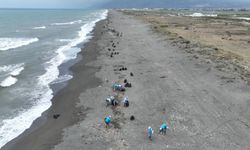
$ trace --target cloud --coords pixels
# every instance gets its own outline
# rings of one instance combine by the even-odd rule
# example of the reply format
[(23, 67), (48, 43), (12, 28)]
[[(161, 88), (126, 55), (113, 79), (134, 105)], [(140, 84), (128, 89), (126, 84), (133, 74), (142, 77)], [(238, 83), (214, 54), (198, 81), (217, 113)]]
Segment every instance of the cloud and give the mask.
[(2, 2), (0, 4), (0, 8), (85, 8), (96, 7), (101, 5), (110, 1), (111, 0), (2, 0)]
[(2, 0), (1, 4), (0, 2), (0, 7), (8, 7), (29, 8), (110, 8), (139, 7), (139, 8), (146, 7), (246, 7), (250, 8), (250, 0)]

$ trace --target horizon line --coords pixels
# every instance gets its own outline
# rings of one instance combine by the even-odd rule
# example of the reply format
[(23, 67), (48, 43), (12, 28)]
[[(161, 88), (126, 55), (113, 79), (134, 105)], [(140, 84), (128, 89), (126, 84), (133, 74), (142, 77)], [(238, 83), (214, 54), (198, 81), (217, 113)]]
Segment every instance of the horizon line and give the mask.
[(33, 10), (37, 9), (35, 10), (84, 10), (89, 9), (87, 10), (96, 9), (245, 9), (250, 10), (250, 7), (134, 7), (124, 8), (126, 7), (122, 8), (123, 7), (115, 8), (101, 8), (103, 7), (97, 8), (37, 8), (33, 7), (35, 8), (27, 7), (28, 8), (22, 7), (24, 8), (20, 7), (21, 8), (17, 7), (0, 7), (0, 9), (24, 9), (28, 10), (27, 9)]

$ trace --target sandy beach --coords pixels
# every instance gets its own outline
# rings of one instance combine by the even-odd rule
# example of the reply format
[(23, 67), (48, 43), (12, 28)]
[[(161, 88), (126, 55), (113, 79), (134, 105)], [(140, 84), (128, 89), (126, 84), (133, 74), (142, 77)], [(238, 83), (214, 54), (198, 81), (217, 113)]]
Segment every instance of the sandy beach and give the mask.
[[(74, 78), (69, 81), (68, 85), (57, 93), (53, 99), (53, 105), (42, 117), (35, 121), (31, 128), (17, 138), (6, 145), (2, 150), (83, 150), (92, 149), (96, 150), (111, 149), (146, 149), (150, 150), (171, 149), (190, 149), (194, 150), (207, 149), (250, 149), (250, 108), (250, 87), (243, 79), (233, 72), (225, 72), (217, 68), (216, 62), (209, 61), (207, 56), (199, 53), (189, 53), (181, 47), (173, 44), (162, 34), (155, 32), (150, 24), (132, 15), (126, 15), (119, 11), (110, 10), (109, 14), (107, 19), (98, 23), (93, 33), (94, 37), (84, 47), (77, 57), (80, 61), (71, 68)], [(107, 106), (105, 100), (109, 95), (117, 95), (120, 102), (125, 95), (129, 98), (130, 106), (126, 108), (121, 104), (115, 107)], [(115, 83), (123, 84), (125, 79), (132, 84), (132, 88), (126, 88), (126, 92), (114, 92), (111, 87)], [(170, 128), (165, 136), (157, 133), (162, 122), (166, 122)], [(152, 126), (155, 131), (152, 142), (147, 138), (146, 130), (148, 126)], [(106, 115), (112, 115), (111, 127), (106, 128), (103, 120)], [(56, 114), (61, 115), (56, 119), (52, 116)], [(136, 120), (129, 120), (133, 114)]]

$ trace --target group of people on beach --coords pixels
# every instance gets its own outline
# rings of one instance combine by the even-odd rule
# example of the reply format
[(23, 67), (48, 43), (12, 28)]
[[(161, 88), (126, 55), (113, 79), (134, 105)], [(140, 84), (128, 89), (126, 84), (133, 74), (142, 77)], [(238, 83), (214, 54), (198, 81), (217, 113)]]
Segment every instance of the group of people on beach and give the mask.
[[(126, 89), (124, 88), (131, 88), (132, 86), (133, 85), (126, 80), (128, 79), (125, 79), (124, 82), (124, 86), (120, 84), (113, 84), (112, 89), (117, 92), (125, 92)], [(111, 96), (106, 99), (107, 106), (111, 105), (113, 106), (117, 106), (119, 103), (118, 99), (114, 99), (116, 98), (113, 96)], [(169, 127), (168, 127), (166, 123), (163, 122), (160, 126), (159, 130), (159, 134), (167, 135), (166, 134), (166, 132)], [(147, 129), (147, 135), (150, 141), (152, 141), (154, 131), (152, 127), (150, 125)], [(112, 118), (110, 115), (104, 118), (104, 123), (105, 121), (106, 128), (110, 126)], [(129, 107), (129, 102), (128, 97), (124, 97), (123, 101), (124, 107)], [(111, 29), (109, 30), (113, 33), (117, 33), (116, 37), (122, 37), (122, 33), (117, 32), (115, 29)], [(112, 42), (111, 40), (113, 51), (115, 50), (116, 46), (113, 40)], [(118, 70), (120, 71), (127, 70), (127, 68), (125, 67), (123, 67)], [(132, 117), (131, 115), (130, 120), (134, 120), (135, 119), (133, 115)], [(135, 75), (131, 72), (130, 75), (132, 77)], [(112, 52), (110, 57), (112, 58), (114, 53)], [(111, 51), (111, 48), (107, 49), (110, 51)], [(119, 42), (116, 43), (119, 44)]]
[[(166, 123), (162, 123), (159, 129), (159, 134), (167, 135), (166, 134), (166, 132), (169, 127), (168, 127)], [(150, 125), (147, 130), (147, 134), (149, 139), (152, 141), (152, 139), (154, 131), (152, 127)]]
[[(114, 96), (111, 96), (106, 99), (107, 106), (111, 105), (113, 106), (117, 106), (119, 103), (117, 99), (116, 100)], [(113, 91), (124, 92), (125, 90), (125, 86), (123, 86), (120, 84), (114, 84), (112, 87)], [(106, 127), (109, 127), (111, 122), (111, 116), (109, 115), (110, 116), (106, 116), (104, 119), (104, 121), (106, 125)], [(127, 96), (125, 96), (123, 100), (124, 107), (129, 107), (129, 101)]]
[[(115, 100), (114, 96), (110, 96), (110, 97), (106, 99), (107, 105), (108, 107), (108, 105), (117, 106), (119, 101)], [(168, 130), (169, 128), (166, 123), (163, 123), (160, 125), (159, 132), (157, 133), (161, 134), (166, 135), (167, 128)], [(116, 91), (123, 92), (125, 91), (125, 87), (120, 84), (114, 84), (112, 87), (113, 90)], [(154, 131), (152, 127), (150, 125), (147, 129), (147, 135), (149, 139), (150, 140), (152, 141)], [(109, 127), (111, 123), (111, 116), (109, 115), (104, 118), (104, 121), (106, 125), (106, 127)], [(124, 107), (129, 107), (129, 102), (128, 97), (124, 97), (123, 101)]]

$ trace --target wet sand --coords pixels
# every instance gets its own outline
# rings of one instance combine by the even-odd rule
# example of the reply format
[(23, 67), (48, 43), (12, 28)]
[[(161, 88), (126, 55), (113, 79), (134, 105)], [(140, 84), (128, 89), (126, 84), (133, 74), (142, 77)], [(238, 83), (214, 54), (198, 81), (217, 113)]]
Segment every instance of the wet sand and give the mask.
[[(62, 99), (75, 99), (69, 104), (59, 101), (53, 105), (48, 114), (58, 113), (63, 114), (57, 120), (49, 119), (46, 124), (24, 137), (15, 142), (14, 147), (20, 149), (37, 149), (71, 150), (90, 149), (100, 150), (107, 149), (156, 149), (198, 149), (250, 149), (250, 131), (250, 98), (249, 87), (246, 82), (233, 73), (224, 72), (216, 68), (216, 62), (208, 62), (205, 55), (189, 53), (166, 39), (165, 35), (154, 32), (149, 24), (137, 19), (133, 16), (129, 16), (116, 11), (110, 11), (107, 21), (103, 24), (101, 32), (95, 31), (95, 38), (87, 46), (99, 54), (88, 53), (96, 59), (83, 56), (83, 60), (73, 67), (73, 71), (76, 75), (66, 88), (59, 92)], [(127, 108), (123, 107), (122, 103), (116, 107), (106, 107), (105, 97), (117, 94), (120, 102), (124, 96), (128, 96), (131, 105)], [(114, 92), (111, 88), (113, 83), (122, 83), (126, 78), (133, 86), (120, 93)], [(165, 136), (157, 133), (162, 122), (167, 122), (170, 128)], [(155, 131), (152, 143), (147, 137), (146, 130), (148, 126), (152, 126)], [(106, 128), (103, 120), (106, 115), (112, 115), (111, 127)], [(57, 125), (61, 124), (66, 119), (72, 120), (65, 126), (57, 129)], [(132, 122), (130, 119), (132, 114), (136, 118)], [(133, 76), (129, 75), (132, 71)]]

